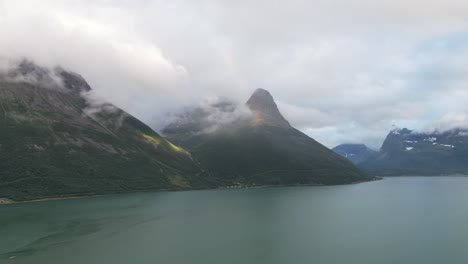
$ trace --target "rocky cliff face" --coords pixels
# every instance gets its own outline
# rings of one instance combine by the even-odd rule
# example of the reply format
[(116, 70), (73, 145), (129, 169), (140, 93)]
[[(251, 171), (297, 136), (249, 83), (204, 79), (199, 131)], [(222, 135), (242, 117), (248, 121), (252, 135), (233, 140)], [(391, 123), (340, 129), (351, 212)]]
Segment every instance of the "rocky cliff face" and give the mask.
[(468, 163), (466, 162), (468, 158), (468, 131), (464, 129), (453, 129), (448, 131), (427, 133), (417, 132), (405, 128), (391, 131), (386, 138), (379, 152), (371, 159), (361, 165), (366, 169), (378, 173), (388, 175), (392, 174), (401, 175), (422, 175), (427, 174), (431, 175), (464, 173), (468, 173)]

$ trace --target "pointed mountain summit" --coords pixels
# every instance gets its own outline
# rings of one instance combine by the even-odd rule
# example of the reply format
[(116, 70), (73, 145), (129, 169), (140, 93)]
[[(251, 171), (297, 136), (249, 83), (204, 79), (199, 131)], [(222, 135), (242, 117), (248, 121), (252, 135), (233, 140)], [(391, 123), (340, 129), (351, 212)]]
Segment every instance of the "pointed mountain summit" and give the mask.
[(255, 90), (255, 91), (247, 102), (246, 104), (252, 112), (254, 120), (257, 125), (264, 125), (280, 127), (285, 128), (289, 128), (291, 127), (288, 121), (283, 117), (278, 108), (273, 98), (270, 93), (266, 90), (259, 88)]
[[(291, 126), (287, 120), (282, 116), (273, 98), (269, 92), (263, 89), (257, 89), (246, 103), (251, 114), (241, 116), (229, 122), (219, 122), (215, 130), (207, 130), (200, 128), (199, 124), (209, 124), (203, 120), (213, 121), (219, 119), (210, 118), (210, 114), (205, 109), (203, 117), (189, 113), (182, 114), (181, 118), (168, 125), (163, 131), (164, 135), (174, 142), (188, 149), (208, 170), (211, 176), (228, 185), (257, 186), (272, 186), (305, 184), (310, 185), (342, 184), (369, 180), (352, 163)], [(197, 117), (188, 121), (187, 117)], [(199, 112), (196, 107), (194, 112)]]

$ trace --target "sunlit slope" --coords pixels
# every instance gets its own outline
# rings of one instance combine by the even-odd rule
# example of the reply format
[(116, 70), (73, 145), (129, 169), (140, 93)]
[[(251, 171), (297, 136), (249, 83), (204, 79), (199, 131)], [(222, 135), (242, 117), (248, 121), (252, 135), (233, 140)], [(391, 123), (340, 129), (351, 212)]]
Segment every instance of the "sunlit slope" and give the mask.
[(247, 104), (252, 111), (252, 115), (221, 126), (213, 132), (205, 133), (196, 131), (200, 121), (196, 120), (188, 124), (171, 124), (163, 131), (167, 136), (191, 151), (191, 152), (203, 166), (207, 167), (211, 174), (229, 183), (238, 183), (249, 186), (268, 185), (323, 184), (342, 184), (368, 180), (351, 162), (335, 153), (301, 132), (290, 126), (279, 112), (270, 94), (264, 90), (257, 90)]
[(200, 179), (203, 171), (187, 151), (170, 143), (140, 121), (121, 110), (109, 104), (101, 105), (91, 113), (85, 110), (91, 106), (79, 95), (89, 87), (83, 79), (77, 75), (63, 75), (65, 87), (45, 87), (40, 84), (34, 84), (23, 82), (10, 82), (4, 80), (0, 82), (0, 197), (6, 197), (18, 200), (60, 196), (115, 193), (142, 190), (181, 189), (207, 187)]

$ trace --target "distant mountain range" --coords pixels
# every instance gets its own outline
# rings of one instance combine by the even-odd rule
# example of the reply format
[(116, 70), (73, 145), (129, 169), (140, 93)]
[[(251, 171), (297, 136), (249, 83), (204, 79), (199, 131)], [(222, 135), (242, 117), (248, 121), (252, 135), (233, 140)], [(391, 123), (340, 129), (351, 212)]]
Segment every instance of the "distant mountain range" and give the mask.
[[(273, 98), (267, 90), (257, 89), (244, 106), (238, 106), (229, 102), (223, 102), (212, 105), (209, 109), (203, 108), (195, 108), (181, 113), (177, 119), (162, 130), (163, 134), (170, 140), (190, 151), (194, 157), (202, 163), (213, 176), (231, 184), (247, 186), (312, 184), (339, 184), (357, 182), (371, 179), (362, 174), (352, 163), (291, 126), (287, 120), (281, 115)], [(246, 114), (239, 110), (246, 106), (250, 111)]]
[(355, 164), (359, 164), (367, 160), (371, 157), (377, 153), (377, 151), (371, 149), (366, 146), (367, 145), (361, 144), (341, 144), (332, 149), (334, 152), (348, 159), (354, 163)]
[(464, 129), (453, 129), (448, 131), (427, 133), (417, 132), (404, 128), (391, 131), (386, 138), (379, 152), (360, 164), (361, 168), (374, 175), (433, 175), (464, 174), (468, 173), (468, 130)]

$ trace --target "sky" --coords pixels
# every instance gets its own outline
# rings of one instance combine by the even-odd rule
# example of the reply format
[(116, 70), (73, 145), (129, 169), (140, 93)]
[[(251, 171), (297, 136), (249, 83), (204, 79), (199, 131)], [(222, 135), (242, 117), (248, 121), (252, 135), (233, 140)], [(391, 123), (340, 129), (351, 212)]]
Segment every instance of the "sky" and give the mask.
[(291, 0), (285, 1), (267, 0), (112, 0), (0, 0), (0, 59), (28, 58), (41, 65), (50, 66), (60, 65), (81, 74), (93, 88), (95, 95), (113, 103), (155, 128), (160, 129), (168, 112), (214, 98), (229, 98), (238, 102), (245, 102), (256, 88), (266, 88), (274, 97), (282, 113), (292, 125), (329, 147), (344, 143), (365, 143), (378, 150), (388, 131), (396, 127), (405, 127), (423, 131), (448, 129), (457, 126), (468, 126), (468, 17), (468, 0)]

